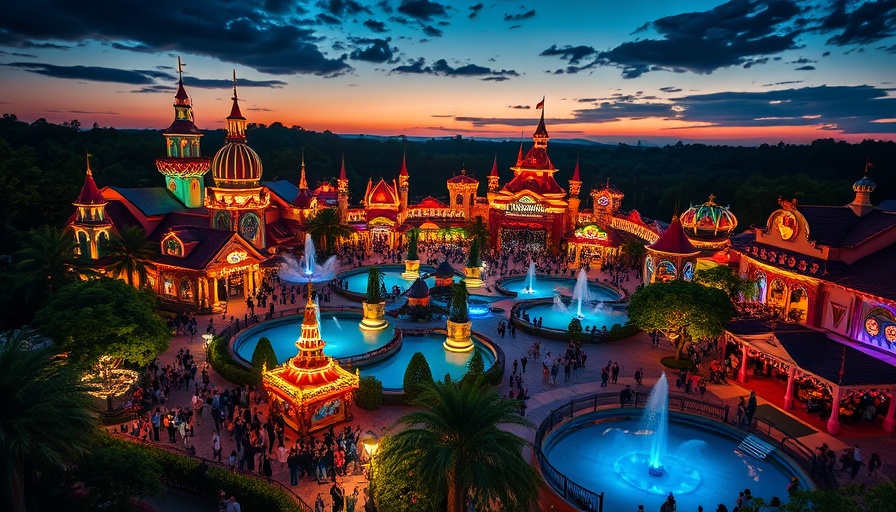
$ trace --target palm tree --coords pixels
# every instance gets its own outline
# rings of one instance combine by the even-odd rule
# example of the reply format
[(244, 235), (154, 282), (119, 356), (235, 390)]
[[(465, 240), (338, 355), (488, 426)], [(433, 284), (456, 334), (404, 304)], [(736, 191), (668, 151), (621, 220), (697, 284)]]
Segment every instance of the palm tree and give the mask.
[(438, 382), (427, 386), (413, 403), (424, 409), (405, 415), (395, 423), (403, 429), (389, 440), (388, 449), (378, 453), (377, 465), (407, 465), (429, 494), (436, 497), (436, 503), (447, 499), (447, 512), (463, 512), (467, 496), (473, 496), (481, 504), (491, 504), (504, 511), (525, 511), (536, 498), (540, 479), (536, 471), (523, 457), (522, 449), (528, 442), (515, 434), (502, 429), (500, 425), (521, 425), (533, 429), (532, 423), (517, 414), (518, 402), (501, 398), (493, 388), (486, 388), (481, 378), (460, 382)]
[(126, 226), (111, 237), (107, 251), (112, 263), (106, 268), (110, 275), (117, 278), (123, 274), (126, 276), (126, 281), (130, 286), (134, 286), (133, 277), (137, 273), (138, 279), (137, 286), (141, 288), (146, 279), (147, 270), (153, 266), (151, 262), (153, 252), (144, 232), (140, 227), (132, 226)]
[(471, 240), (475, 239), (479, 241), (479, 245), (480, 251), (484, 250), (487, 246), (490, 235), (489, 227), (485, 224), (481, 215), (477, 215), (474, 221), (468, 223), (463, 227), (467, 239)]
[(349, 225), (344, 223), (341, 218), (337, 209), (333, 208), (326, 208), (321, 210), (312, 218), (307, 222), (306, 227), (307, 231), (317, 243), (325, 248), (326, 253), (333, 254), (333, 247), (338, 239), (350, 237), (354, 231)]
[(52, 293), (66, 284), (79, 280), (79, 274), (84, 270), (76, 253), (77, 243), (70, 230), (63, 231), (48, 227), (29, 232), (24, 245), (15, 255), (16, 262), (15, 266), (17, 275), (16, 286), (26, 300), (39, 300), (46, 293)]
[(3, 476), (1, 509), (17, 512), (25, 512), (24, 484), (27, 472), (71, 462), (89, 451), (99, 432), (93, 400), (87, 393), (88, 387), (81, 382), (79, 374), (63, 359), (55, 358), (50, 349), (26, 349), (28, 333), (22, 331), (6, 334), (4, 342), (0, 343), (0, 407), (0, 451)]

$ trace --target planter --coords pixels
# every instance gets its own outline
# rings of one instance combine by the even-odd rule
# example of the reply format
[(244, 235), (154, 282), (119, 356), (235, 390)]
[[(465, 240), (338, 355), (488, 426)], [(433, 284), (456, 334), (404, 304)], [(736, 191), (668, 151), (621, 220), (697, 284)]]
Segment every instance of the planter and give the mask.
[(377, 303), (373, 303), (363, 302), (363, 318), (360, 323), (360, 329), (371, 331), (384, 329), (388, 326), (388, 322), (384, 319), (385, 313), (385, 301)]
[(467, 352), (473, 350), (474, 346), (471, 337), (471, 321), (460, 323), (456, 323), (448, 319), (447, 326), (448, 337), (442, 346), (447, 350), (453, 352)]
[(401, 274), (403, 278), (411, 280), (415, 279), (420, 276), (419, 267), (420, 269), (420, 260), (418, 259), (416, 260), (405, 260), (405, 271)]
[(481, 267), (464, 267), (465, 280), (468, 288), (474, 288), (482, 286), (483, 282), (481, 278)]

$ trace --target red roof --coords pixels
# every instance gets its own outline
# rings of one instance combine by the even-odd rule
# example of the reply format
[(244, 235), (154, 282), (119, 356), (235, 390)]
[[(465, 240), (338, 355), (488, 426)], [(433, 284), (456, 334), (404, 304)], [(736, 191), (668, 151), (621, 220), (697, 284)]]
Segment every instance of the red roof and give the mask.
[(448, 179), (448, 183), (480, 183), (476, 179), (471, 176), (467, 175), (466, 174), (465, 170), (462, 170), (461, 174), (453, 176), (452, 178)]
[(423, 208), (444, 208), (448, 206), (447, 204), (437, 199), (432, 196), (427, 196), (418, 204), (412, 206)]
[(175, 98), (177, 100), (177, 104), (188, 104), (189, 100), (189, 97), (185, 91), (182, 81), (178, 81), (178, 89)]
[(581, 182), (580, 173), (580, 167), (579, 160), (577, 157), (577, 160), (573, 175), (570, 181), (574, 181)]
[(406, 155), (404, 155), (400, 172), (400, 176), (409, 176), (409, 175), (406, 164)]
[(496, 155), (494, 161), (491, 171), (490, 176), (498, 177), (499, 176), (498, 171), (497, 160)]
[(399, 198), (393, 187), (389, 186), (382, 178), (378, 183), (372, 187), (367, 195), (366, 200), (368, 206), (377, 205), (382, 205), (386, 204), (390, 205), (399, 203)]
[(671, 223), (656, 242), (648, 246), (648, 249), (671, 254), (690, 254), (698, 252), (698, 251), (686, 236), (678, 216), (674, 216)]
[(544, 110), (542, 109), (540, 120), (535, 132), (532, 136), (539, 138), (548, 138), (549, 136), (545, 126), (544, 117)]
[(107, 203), (106, 199), (101, 194), (93, 178), (91, 169), (88, 167), (84, 184), (80, 193), (74, 204), (79, 205), (86, 205), (103, 204)]
[(345, 167), (344, 155), (343, 154), (342, 161), (340, 172), (338, 179), (341, 180), (347, 180), (346, 168)]

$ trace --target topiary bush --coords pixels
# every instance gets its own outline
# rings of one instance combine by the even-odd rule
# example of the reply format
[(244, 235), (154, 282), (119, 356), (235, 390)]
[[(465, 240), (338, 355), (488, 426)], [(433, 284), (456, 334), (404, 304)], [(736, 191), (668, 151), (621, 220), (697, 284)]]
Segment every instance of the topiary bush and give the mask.
[(383, 386), (380, 380), (373, 376), (360, 377), (359, 385), (359, 389), (354, 392), (354, 403), (359, 407), (366, 410), (376, 410), (383, 404)]
[(449, 318), (452, 322), (459, 323), (464, 323), (469, 321), (468, 302), (469, 293), (467, 290), (465, 281), (463, 280), (455, 284), (451, 285), (451, 300), (449, 306)]
[(268, 337), (263, 337), (258, 340), (251, 359), (252, 367), (252, 372), (256, 379), (256, 384), (262, 383), (262, 371), (266, 364), (267, 369), (272, 369), (278, 366), (278, 360), (271, 343)]
[(412, 228), (408, 233), (408, 251), (407, 260), (419, 260), (418, 251), (418, 242), (419, 228)]
[(567, 330), (567, 336), (571, 339), (577, 339), (577, 336), (582, 335), (583, 331), (582, 325), (580, 319), (574, 316), (569, 323)]
[(381, 270), (377, 267), (370, 267), (368, 274), (367, 297), (365, 302), (369, 304), (376, 304), (384, 301), (385, 299), (382, 292), (383, 286), (383, 275)]
[(245, 368), (232, 359), (228, 349), (228, 340), (223, 337), (217, 337), (210, 343), (208, 357), (209, 361), (219, 375), (230, 382), (237, 384), (245, 384), (252, 385), (256, 384), (256, 377), (251, 370)]
[(403, 387), (407, 400), (413, 400), (420, 394), (426, 385), (433, 384), (434, 382), (430, 366), (421, 352), (417, 352), (412, 357), (405, 372), (403, 382)]

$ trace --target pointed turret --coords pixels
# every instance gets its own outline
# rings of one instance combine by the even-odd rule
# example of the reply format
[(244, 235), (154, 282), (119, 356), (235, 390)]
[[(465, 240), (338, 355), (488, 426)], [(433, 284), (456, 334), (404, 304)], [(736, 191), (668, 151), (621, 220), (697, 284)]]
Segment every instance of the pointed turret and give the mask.
[(852, 188), (855, 193), (854, 200), (848, 205), (855, 215), (861, 217), (873, 211), (874, 207), (870, 200), (871, 193), (875, 190), (876, 184), (868, 178), (869, 171), (873, 166), (867, 158), (863, 178), (853, 184)]
[(304, 151), (303, 149), (301, 160), (301, 166), (300, 177), (298, 185), (298, 192), (293, 204), (298, 208), (304, 210), (310, 209), (312, 205), (313, 193), (308, 187), (306, 177), (306, 169), (304, 157)]
[(112, 224), (106, 216), (105, 207), (108, 202), (101, 194), (94, 180), (88, 154), (86, 162), (86, 171), (85, 180), (79, 195), (73, 204), (76, 208), (76, 215), (71, 224), (80, 254), (87, 256), (91, 259), (99, 259), (100, 245), (101, 238), (108, 242), (110, 235)]
[(402, 176), (409, 176), (406, 163), (406, 151), (403, 156), (402, 166), (401, 167), (399, 175)]
[(225, 141), (227, 142), (246, 143), (246, 119), (242, 116), (238, 101), (237, 84), (235, 70), (233, 70), (233, 95), (232, 99), (233, 103), (230, 115), (227, 118), (228, 129)]
[(88, 153), (86, 162), (87, 164), (85, 180), (80, 193), (74, 204), (77, 206), (84, 206), (105, 205), (108, 201), (103, 197), (98, 188), (93, 177), (89, 159), (90, 155)]
[(521, 139), (519, 149), (517, 157), (517, 166), (521, 165), (522, 162), (524, 157), (523, 150), (523, 143)]
[(306, 167), (304, 157), (304, 149), (301, 158), (301, 165), (300, 178), (298, 186), (299, 189), (308, 189), (306, 177)]
[(540, 120), (535, 131), (533, 135), (536, 145), (541, 141), (542, 141), (545, 146), (549, 138), (548, 133), (546, 129), (544, 117), (544, 108), (541, 112)]
[(347, 216), (349, 192), (348, 187), (349, 183), (346, 170), (344, 154), (343, 154), (339, 176), (337, 180), (337, 187), (338, 193), (337, 198), (338, 204), (338, 208), (340, 215), (340, 219), (345, 223)]
[(338, 180), (341, 181), (348, 181), (345, 164), (345, 159), (343, 154), (340, 172)]
[(576, 164), (571, 181), (581, 182), (580, 173), (580, 164), (578, 156)]
[(488, 178), (488, 192), (496, 192), (499, 187), (499, 180), (500, 178), (498, 172), (497, 160), (497, 156), (495, 155), (492, 168)]
[(398, 186), (400, 201), (399, 212), (404, 213), (407, 209), (408, 205), (409, 183), (409, 175), (406, 163), (406, 151), (403, 157), (402, 164), (398, 179)]

